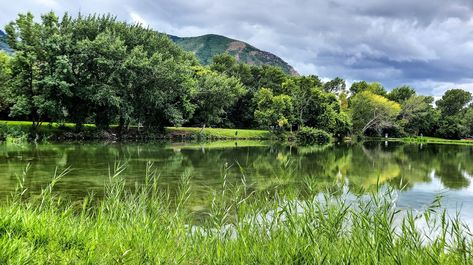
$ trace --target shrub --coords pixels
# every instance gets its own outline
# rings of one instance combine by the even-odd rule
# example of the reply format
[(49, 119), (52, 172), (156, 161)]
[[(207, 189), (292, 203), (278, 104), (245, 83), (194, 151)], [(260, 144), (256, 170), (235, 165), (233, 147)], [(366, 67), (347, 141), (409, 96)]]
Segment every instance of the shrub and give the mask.
[(438, 131), (437, 129), (436, 136), (438, 137), (448, 139), (460, 139), (466, 136), (467, 132), (468, 131), (466, 127), (462, 125), (460, 119), (453, 117), (445, 117), (440, 121)]
[(28, 129), (20, 126), (11, 126), (4, 122), (0, 124), (0, 141), (5, 141), (14, 143), (19, 142), (26, 142), (28, 137)]
[(332, 136), (327, 132), (323, 130), (313, 128), (309, 127), (303, 127), (301, 128), (300, 128), (296, 135), (297, 141), (302, 144), (326, 144), (330, 142), (332, 138)]

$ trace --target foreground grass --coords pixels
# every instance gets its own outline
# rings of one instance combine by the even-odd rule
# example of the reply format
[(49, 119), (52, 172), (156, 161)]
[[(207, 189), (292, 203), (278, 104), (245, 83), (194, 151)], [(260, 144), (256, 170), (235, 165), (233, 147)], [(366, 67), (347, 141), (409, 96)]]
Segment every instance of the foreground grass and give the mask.
[(353, 198), (349, 195), (325, 193), (323, 197), (314, 190), (311, 181), (307, 179), (304, 196), (298, 191), (281, 193), (276, 191), (261, 194), (250, 192), (244, 181), (239, 185), (230, 185), (224, 176), (222, 190), (214, 192), (204, 216), (197, 221), (195, 217), (187, 208), (189, 195), (192, 191), (188, 176), (184, 175), (175, 196), (171, 196), (169, 190), (159, 188), (159, 180), (152, 165), (148, 163), (145, 183), (128, 192), (120, 175), (125, 167), (118, 164), (112, 172), (103, 198), (98, 200), (91, 196), (78, 203), (70, 202), (54, 194), (53, 187), (63, 174), (58, 174), (40, 196), (26, 198), (27, 192), (20, 183), (18, 191), (11, 199), (0, 207), (0, 264), (214, 264), (462, 264), (469, 264), (473, 261), (471, 256), (472, 244), (470, 231), (456, 219), (450, 220), (438, 206), (438, 202), (419, 215), (396, 209), (393, 204), (392, 190), (367, 197)]

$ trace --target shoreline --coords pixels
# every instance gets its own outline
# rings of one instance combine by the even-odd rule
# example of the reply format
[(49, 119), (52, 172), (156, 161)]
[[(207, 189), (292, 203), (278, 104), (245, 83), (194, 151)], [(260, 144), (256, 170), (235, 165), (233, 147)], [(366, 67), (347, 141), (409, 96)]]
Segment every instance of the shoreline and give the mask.
[(406, 143), (431, 144), (441, 144), (462, 145), (469, 145), (467, 146), (473, 145), (473, 140), (469, 140), (461, 139), (462, 140), (447, 139), (432, 137), (412, 137), (392, 138), (372, 137), (368, 137), (364, 139), (366, 139), (369, 141), (373, 140), (376, 141), (400, 142)]

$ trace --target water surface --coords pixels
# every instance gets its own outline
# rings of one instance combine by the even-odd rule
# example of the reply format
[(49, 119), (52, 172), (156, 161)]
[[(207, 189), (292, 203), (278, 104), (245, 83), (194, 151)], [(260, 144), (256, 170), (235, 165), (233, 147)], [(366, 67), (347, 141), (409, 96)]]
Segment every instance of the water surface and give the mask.
[(126, 161), (127, 167), (123, 174), (130, 186), (144, 182), (146, 163), (152, 161), (160, 175), (160, 184), (172, 191), (176, 190), (180, 178), (185, 171), (191, 175), (192, 194), (191, 201), (197, 208), (208, 200), (212, 191), (218, 190), (222, 185), (224, 174), (228, 182), (235, 183), (245, 182), (249, 188), (255, 191), (267, 191), (290, 188), (305, 189), (304, 180), (311, 179), (321, 191), (336, 185), (345, 185), (354, 193), (366, 193), (374, 190), (378, 184), (388, 185), (397, 189), (403, 188), (399, 195), (398, 206), (419, 209), (428, 206), (439, 192), (445, 196), (444, 205), (453, 212), (461, 208), (463, 218), (471, 223), (473, 219), (473, 186), (471, 182), (473, 174), (473, 146), (371, 142), (353, 145), (341, 144), (324, 147), (298, 147), (247, 141), (227, 142), (204, 144), (175, 143), (171, 144), (84, 144), (0, 145), (0, 195), (3, 199), (14, 191), (17, 184), (17, 180), (29, 163), (30, 167), (25, 179), (25, 185), (31, 193), (37, 193), (49, 183), (56, 168), (60, 171), (70, 166), (71, 172), (61, 179), (56, 188), (57, 191), (73, 199), (80, 199), (92, 191), (100, 194), (116, 161)]

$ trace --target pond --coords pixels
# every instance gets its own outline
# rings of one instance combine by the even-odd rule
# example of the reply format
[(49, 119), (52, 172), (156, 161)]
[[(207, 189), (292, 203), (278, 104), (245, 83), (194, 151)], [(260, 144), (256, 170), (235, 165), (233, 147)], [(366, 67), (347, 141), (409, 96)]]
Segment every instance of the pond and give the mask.
[(61, 179), (55, 188), (60, 193), (73, 199), (80, 199), (93, 191), (99, 196), (116, 161), (126, 162), (126, 168), (122, 174), (130, 187), (144, 182), (147, 161), (151, 161), (159, 174), (159, 183), (171, 191), (176, 190), (181, 177), (185, 173), (189, 174), (192, 190), (190, 201), (196, 211), (205, 205), (212, 192), (221, 188), (225, 176), (228, 183), (245, 183), (251, 189), (258, 192), (270, 191), (274, 189), (305, 189), (304, 180), (311, 179), (321, 191), (337, 185), (345, 186), (353, 193), (365, 193), (375, 190), (378, 183), (400, 189), (397, 206), (420, 209), (429, 205), (440, 192), (445, 197), (442, 204), (453, 213), (461, 209), (464, 220), (471, 224), (473, 219), (473, 186), (471, 182), (473, 174), (473, 146), (422, 144), (408, 144), (389, 142), (366, 142), (362, 144), (339, 144), (323, 147), (309, 147), (287, 146), (263, 142), (245, 141), (225, 141), (204, 144), (186, 143), (137, 144), (133, 143), (121, 144), (80, 144), (0, 145), (0, 196), (4, 199), (14, 191), (20, 177), (28, 164), (30, 165), (25, 180), (25, 185), (30, 193), (38, 193), (50, 182), (56, 167), (60, 171), (70, 166), (71, 171)]

